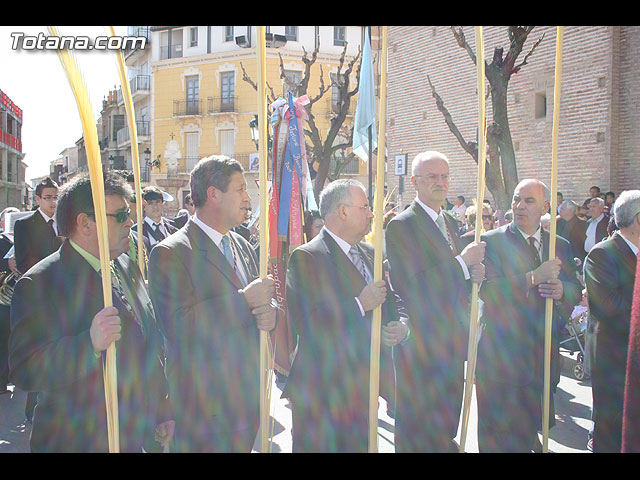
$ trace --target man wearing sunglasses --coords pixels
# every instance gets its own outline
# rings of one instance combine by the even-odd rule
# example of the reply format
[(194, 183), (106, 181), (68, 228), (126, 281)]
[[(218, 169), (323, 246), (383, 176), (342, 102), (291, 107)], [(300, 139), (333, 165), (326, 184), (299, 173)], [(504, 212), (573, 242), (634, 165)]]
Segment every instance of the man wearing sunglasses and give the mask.
[(127, 256), (131, 223), (128, 201), (131, 191), (120, 175), (110, 173), (105, 176), (105, 197), (112, 290), (111, 307), (104, 307), (98, 234), (89, 177), (82, 176), (65, 185), (60, 194), (57, 216), (61, 233), (67, 238), (60, 249), (26, 272), (17, 284), (11, 311), (12, 330), (10, 338), (10, 379), (21, 389), (40, 392), (34, 415), (30, 444), (32, 452), (108, 452), (108, 445), (103, 371), (106, 349), (117, 340), (117, 373), (120, 452), (155, 450), (155, 439), (164, 445), (172, 438), (173, 422), (163, 364), (164, 358), (162, 337), (155, 320), (155, 314), (138, 266)]

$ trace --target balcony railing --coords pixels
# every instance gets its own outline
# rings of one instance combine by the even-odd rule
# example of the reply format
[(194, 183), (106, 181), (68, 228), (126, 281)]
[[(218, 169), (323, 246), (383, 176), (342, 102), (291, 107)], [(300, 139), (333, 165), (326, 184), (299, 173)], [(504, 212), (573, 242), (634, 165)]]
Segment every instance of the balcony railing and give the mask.
[(202, 115), (202, 99), (195, 99), (193, 100), (174, 100), (173, 116), (201, 115)]
[(207, 102), (207, 109), (208, 113), (237, 112), (237, 97), (233, 96), (234, 97), (208, 97)]
[[(151, 41), (151, 33), (149, 27), (143, 26), (145, 27), (129, 28), (128, 35), (138, 37), (146, 37), (146, 43), (145, 48), (149, 48), (148, 47)], [(137, 41), (132, 43), (126, 42), (125, 47), (123, 54), (126, 56), (130, 54), (135, 51), (141, 49)]]
[[(136, 121), (136, 131), (138, 138), (143, 137), (147, 137), (150, 135), (149, 122), (147, 121)], [(120, 145), (130, 140), (129, 132), (129, 128), (127, 126), (117, 131), (117, 144)]]
[(160, 46), (160, 60), (163, 60), (173, 58), (177, 58), (182, 57), (182, 44), (178, 44), (176, 45), (172, 45), (170, 50), (168, 46)]
[(22, 153), (22, 147), (21, 140), (9, 133), (4, 130), (0, 129), (0, 142)]
[(151, 77), (148, 75), (138, 75), (130, 80), (130, 85), (131, 93), (134, 94), (140, 91), (149, 91), (151, 83)]

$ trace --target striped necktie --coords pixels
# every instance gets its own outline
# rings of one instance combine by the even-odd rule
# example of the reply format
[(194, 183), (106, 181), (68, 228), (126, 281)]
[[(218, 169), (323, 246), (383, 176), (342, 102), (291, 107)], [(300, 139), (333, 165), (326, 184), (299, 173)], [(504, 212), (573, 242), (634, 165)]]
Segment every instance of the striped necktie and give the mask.
[(365, 280), (366, 283), (368, 284), (372, 281), (367, 268), (364, 261), (356, 245), (353, 245), (349, 251), (349, 256), (353, 264), (354, 264)]

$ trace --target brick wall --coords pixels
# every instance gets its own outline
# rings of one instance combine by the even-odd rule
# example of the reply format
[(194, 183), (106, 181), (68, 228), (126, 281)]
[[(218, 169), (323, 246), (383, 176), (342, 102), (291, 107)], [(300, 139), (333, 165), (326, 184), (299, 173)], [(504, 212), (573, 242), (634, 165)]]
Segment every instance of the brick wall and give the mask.
[[(637, 188), (640, 175), (638, 124), (640, 117), (637, 105), (640, 100), (640, 80), (637, 75), (640, 43), (640, 27), (584, 26), (567, 26), (564, 36), (562, 88), (558, 156), (558, 190), (564, 192), (564, 199), (585, 200), (590, 185), (597, 184), (605, 191), (611, 189), (618, 193), (623, 189)], [(465, 50), (459, 48), (448, 26), (391, 26), (389, 30), (388, 108), (387, 141), (389, 160), (399, 153), (407, 153), (410, 163), (417, 153), (426, 150), (437, 150), (446, 154), (451, 162), (452, 179), (449, 194), (450, 201), (460, 194), (465, 196), (468, 206), (476, 195), (477, 165), (458, 143), (437, 108), (427, 81), (428, 74), (466, 141), (475, 140), (478, 121), (476, 86), (476, 68)], [(508, 104), (511, 133), (515, 145), (519, 179), (535, 177), (550, 184), (556, 37), (556, 27), (536, 27), (531, 33), (518, 60), (522, 62), (525, 55), (543, 33), (544, 38), (521, 71), (511, 78), (508, 91)], [(506, 27), (484, 27), (485, 59), (491, 61), (495, 47), (503, 46), (506, 54), (509, 44)], [(546, 94), (547, 112), (543, 118), (535, 118), (535, 93)], [(404, 204), (411, 202), (415, 193), (409, 180), (410, 168), (405, 183)], [(390, 163), (387, 176), (389, 189), (399, 184)], [(470, 46), (475, 50), (474, 27), (464, 27)], [(491, 121), (491, 101), (487, 98), (487, 120)], [(488, 189), (484, 197), (493, 200)]]

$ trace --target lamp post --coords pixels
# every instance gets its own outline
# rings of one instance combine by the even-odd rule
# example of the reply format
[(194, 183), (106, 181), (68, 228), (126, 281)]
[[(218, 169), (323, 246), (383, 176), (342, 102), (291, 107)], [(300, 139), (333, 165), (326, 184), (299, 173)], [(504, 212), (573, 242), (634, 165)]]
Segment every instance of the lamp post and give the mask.
[(259, 137), (258, 116), (254, 114), (254, 117), (249, 123), (250, 130), (251, 134), (251, 138), (253, 142), (254, 142), (256, 146), (256, 150), (259, 150)]

